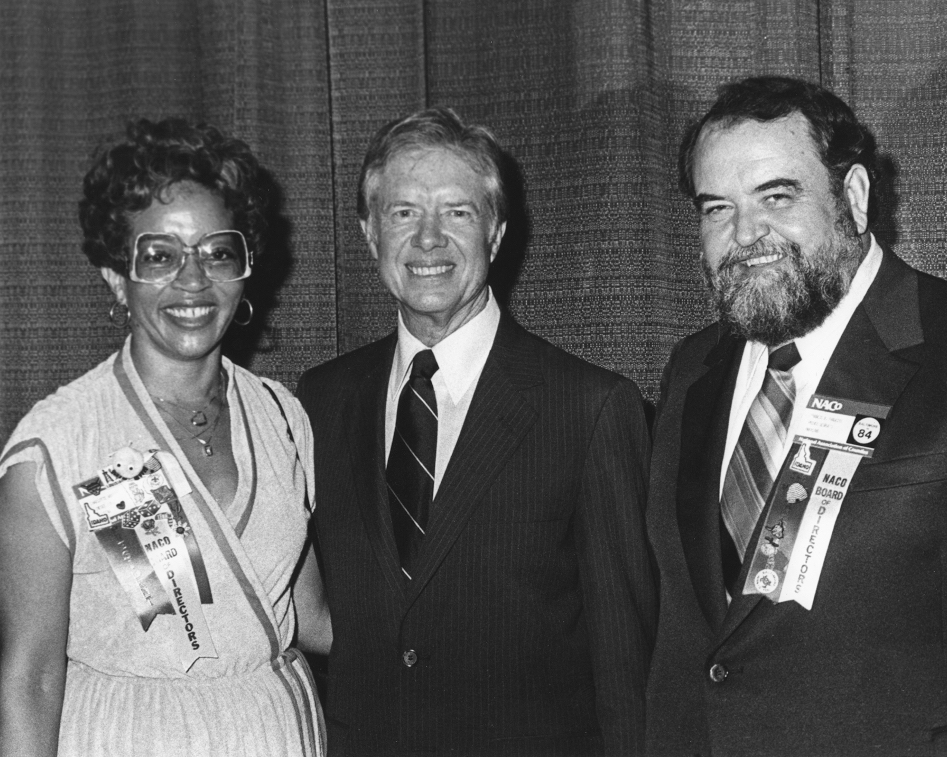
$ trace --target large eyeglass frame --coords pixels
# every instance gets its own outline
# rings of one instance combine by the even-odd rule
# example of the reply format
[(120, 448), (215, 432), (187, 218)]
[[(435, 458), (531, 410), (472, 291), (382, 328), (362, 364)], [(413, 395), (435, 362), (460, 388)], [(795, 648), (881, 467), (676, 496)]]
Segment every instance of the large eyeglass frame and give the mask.
[[(201, 270), (208, 279), (216, 283), (228, 283), (246, 279), (251, 275), (253, 263), (253, 252), (249, 247), (242, 232), (234, 229), (225, 229), (206, 233), (199, 239), (195, 245), (188, 245), (176, 234), (168, 232), (143, 232), (136, 237), (131, 249), (131, 256), (128, 267), (128, 277), (133, 282), (160, 286), (173, 282), (180, 274), (186, 264), (188, 256), (196, 255)], [(208, 253), (205, 246), (207, 238), (222, 234), (236, 235), (242, 243), (246, 257), (246, 264), (241, 275), (231, 279), (221, 280), (214, 278), (205, 266), (205, 262), (200, 253)], [(136, 265), (139, 253), (139, 245), (143, 238), (166, 238), (175, 242), (182, 250), (181, 264), (159, 280), (152, 280), (141, 278), (136, 272)]]

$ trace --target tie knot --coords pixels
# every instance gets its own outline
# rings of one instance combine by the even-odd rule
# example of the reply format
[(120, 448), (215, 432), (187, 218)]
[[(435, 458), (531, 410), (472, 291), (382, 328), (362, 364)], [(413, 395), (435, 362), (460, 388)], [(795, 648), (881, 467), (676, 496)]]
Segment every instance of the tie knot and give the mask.
[(422, 378), (428, 380), (437, 372), (439, 368), (432, 350), (428, 349), (420, 352), (414, 357), (411, 372), (411, 378)]
[(801, 358), (794, 342), (790, 342), (769, 353), (768, 368), (783, 372), (788, 372), (799, 362)]

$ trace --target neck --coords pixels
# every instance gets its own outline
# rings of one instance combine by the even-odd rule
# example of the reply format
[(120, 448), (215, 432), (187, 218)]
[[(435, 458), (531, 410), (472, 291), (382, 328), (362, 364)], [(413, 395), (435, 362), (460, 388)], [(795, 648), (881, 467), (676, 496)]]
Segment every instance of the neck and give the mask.
[(447, 315), (439, 313), (435, 314), (414, 312), (403, 306), (400, 310), (402, 318), (406, 327), (411, 334), (428, 347), (432, 347), (459, 329), (483, 311), (489, 301), (488, 289), (484, 287), (474, 298), (457, 310)]
[(221, 390), (221, 357), (219, 349), (201, 360), (178, 361), (161, 357), (147, 356), (135, 351), (133, 339), (131, 354), (133, 363), (147, 391), (153, 396), (161, 397), (183, 405), (197, 407), (206, 403)]

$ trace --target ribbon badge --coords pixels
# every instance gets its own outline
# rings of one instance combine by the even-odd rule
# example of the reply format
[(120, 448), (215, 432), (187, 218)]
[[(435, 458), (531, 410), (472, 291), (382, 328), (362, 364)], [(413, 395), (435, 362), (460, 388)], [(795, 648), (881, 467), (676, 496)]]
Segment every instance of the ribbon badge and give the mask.
[(763, 525), (755, 546), (743, 590), (743, 594), (762, 594), (775, 603), (793, 600), (805, 608), (811, 610), (834, 527), (851, 481), (861, 460), (872, 455), (890, 407), (843, 399), (814, 395), (807, 406), (800, 432), (796, 436), (764, 509)]
[(199, 657), (218, 657), (201, 605), (213, 602), (208, 578), (199, 548), (179, 498), (191, 490), (186, 478), (174, 457), (168, 452), (151, 451), (146, 455), (126, 446), (111, 455), (111, 465), (100, 470), (96, 476), (77, 484), (73, 488), (89, 526), (105, 552), (114, 573), (136, 612), (143, 630), (147, 633), (157, 615), (174, 615), (171, 630), (182, 667), (186, 672)]

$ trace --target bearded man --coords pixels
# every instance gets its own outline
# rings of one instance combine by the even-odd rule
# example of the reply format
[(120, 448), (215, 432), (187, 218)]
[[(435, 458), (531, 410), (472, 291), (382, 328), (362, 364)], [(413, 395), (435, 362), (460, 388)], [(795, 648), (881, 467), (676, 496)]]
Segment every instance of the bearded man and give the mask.
[(680, 153), (680, 184), (698, 209), (703, 273), (721, 319), (676, 345), (665, 372), (654, 438), (648, 529), (660, 574), (660, 626), (647, 691), (647, 743), (651, 755), (914, 755), (947, 750), (947, 589), (947, 283), (909, 267), (872, 237), (877, 167), (874, 139), (844, 102), (820, 86), (781, 77), (760, 77), (725, 85), (708, 113), (687, 132)]

